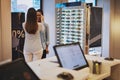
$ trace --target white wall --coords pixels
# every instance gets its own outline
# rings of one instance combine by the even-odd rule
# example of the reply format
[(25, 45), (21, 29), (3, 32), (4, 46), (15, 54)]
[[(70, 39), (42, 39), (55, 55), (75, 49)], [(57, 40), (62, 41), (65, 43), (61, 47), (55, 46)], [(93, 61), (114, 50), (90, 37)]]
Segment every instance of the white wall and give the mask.
[(49, 57), (54, 55), (53, 47), (55, 44), (55, 0), (43, 0), (43, 10), (45, 18), (45, 22), (48, 23), (49, 27), (49, 31), (50, 41), (49, 50), (49, 54), (46, 56)]
[(96, 0), (98, 1), (97, 4), (99, 6), (103, 8), (103, 18), (102, 25), (103, 23), (102, 28), (102, 56), (107, 57), (109, 57), (109, 42), (110, 34), (109, 36), (110, 32), (110, 0)]
[(6, 0), (8, 1), (4, 0), (0, 0), (0, 61), (7, 60), (7, 59), (11, 59), (11, 53), (12, 55), (11, 51), (12, 47), (11, 49), (11, 0)]

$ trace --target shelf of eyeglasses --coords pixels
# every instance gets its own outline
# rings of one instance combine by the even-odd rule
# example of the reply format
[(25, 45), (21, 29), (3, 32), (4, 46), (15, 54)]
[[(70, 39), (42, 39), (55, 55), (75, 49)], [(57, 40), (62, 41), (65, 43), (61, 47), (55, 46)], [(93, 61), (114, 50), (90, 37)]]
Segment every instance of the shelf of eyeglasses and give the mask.
[(73, 34), (78, 33), (83, 33), (83, 30), (60, 30), (61, 34), (62, 32), (69, 33), (75, 33)]
[(59, 44), (63, 44), (68, 43), (79, 42), (81, 46), (82, 48), (84, 44), (84, 43), (77, 40), (71, 41), (72, 40), (67, 40), (63, 41), (65, 40), (61, 40), (56, 42)]
[(64, 22), (60, 22), (62, 23), (58, 25), (66, 26), (64, 25), (69, 26), (80, 26), (84, 24), (84, 22), (82, 21), (77, 21), (69, 22), (71, 21), (68, 21)]
[(78, 27), (77, 26), (79, 27), (85, 25), (85, 23), (84, 22), (78, 23), (80, 22), (61, 22), (61, 24), (59, 24), (57, 22), (56, 26), (60, 26), (61, 25), (61, 27), (64, 26), (62, 27), (67, 26), (71, 26), (76, 27), (74, 26)]
[[(61, 27), (60, 27), (61, 29), (76, 29), (76, 30), (80, 30), (84, 28), (83, 25), (80, 25), (80, 24), (69, 24), (69, 26), (67, 26), (68, 24), (65, 24), (65, 25), (61, 25)], [(58, 28), (59, 28), (59, 27)]]
[(56, 28), (56, 31), (61, 32), (70, 32), (74, 33), (79, 32), (77, 33), (82, 32), (84, 31), (84, 28), (80, 28), (70, 27), (67, 27), (63, 28)]
[(69, 37), (60, 37), (60, 39), (67, 40), (76, 40), (83, 41), (85, 39), (78, 37), (79, 38)]
[(62, 36), (57, 36), (58, 40), (59, 38), (62, 39), (69, 39), (74, 40), (72, 39), (80, 40), (84, 40), (84, 38), (80, 36), (69, 36), (65, 37), (66, 35)]
[(68, 11), (70, 12), (57, 12), (57, 15), (62, 14), (79, 14), (77, 13), (81, 14), (84, 14), (84, 11), (78, 12), (74, 12)]
[(70, 37), (72, 38), (68, 37), (61, 37), (63, 38), (59, 37), (57, 39), (69, 40), (78, 40), (82, 42), (83, 40), (84, 42), (84, 39), (79, 37), (78, 38)]
[[(63, 41), (65, 40), (62, 40), (58, 43), (69, 43), (78, 42), (80, 41), (73, 41), (69, 40)], [(80, 44), (81, 45), (82, 45), (81, 41)]]
[[(62, 44), (68, 44), (76, 42), (80, 42), (78, 41), (74, 41), (68, 42), (60, 41), (62, 42), (58, 42), (57, 45)], [(83, 44), (81, 42), (80, 44), (83, 49)]]
[(58, 29), (60, 28), (56, 29), (57, 33), (68, 33), (75, 34), (84, 33), (84, 29), (83, 28), (79, 29)]
[(84, 30), (66, 30), (60, 29), (62, 30), (56, 30), (56, 33), (65, 34), (84, 34), (85, 33)]
[(81, 38), (76, 38), (72, 37), (74, 38), (65, 37), (61, 38), (62, 37), (56, 39), (58, 39), (69, 40), (76, 40), (83, 41), (85, 39)]
[(66, 13), (75, 12), (84, 12), (84, 9), (62, 9), (61, 11)]
[(84, 28), (84, 25), (86, 24), (78, 23), (75, 23), (71, 24), (64, 24), (56, 25), (56, 28), (60, 28), (67, 29), (68, 27), (68, 29), (73, 27), (78, 28)]
[[(61, 24), (62, 29), (64, 26), (65, 28), (70, 27), (83, 28), (84, 25), (79, 23), (75, 23), (71, 24)], [(57, 26), (59, 26), (58, 24)]]
[(57, 36), (58, 40), (59, 38), (64, 39), (73, 39), (71, 40), (75, 39), (80, 40), (84, 40), (85, 38), (81, 36), (69, 36), (63, 35), (65, 36)]
[(82, 42), (83, 41), (85, 40), (82, 38), (76, 38), (72, 37), (74, 38), (64, 37), (60, 38), (62, 37), (58, 37), (57, 40), (61, 39), (64, 40), (77, 40)]
[[(61, 17), (62, 22), (63, 21), (67, 21), (78, 20), (84, 20), (84, 18), (82, 17)], [(58, 17), (57, 21), (60, 21)]]
[(67, 13), (74, 12), (84, 12), (84, 9), (69, 9), (65, 8), (67, 9), (61, 9), (63, 10), (59, 9), (55, 10), (58, 12), (63, 12)]
[(69, 23), (80, 22), (84, 22), (86, 20), (82, 18), (80, 19), (62, 19), (58, 20), (57, 18), (56, 22), (58, 23), (62, 23), (60, 22), (65, 23)]
[(65, 40), (60, 40), (60, 43), (70, 43), (75, 42), (70, 40), (63, 41)]
[(80, 26), (82, 27), (78, 26), (61, 26), (63, 27), (59, 26), (56, 26), (56, 30), (60, 31), (61, 30), (67, 30), (68, 31), (73, 30), (77, 31), (84, 30), (84, 27)]
[(72, 26), (76, 27), (74, 26), (78, 27), (82, 27), (84, 25), (84, 21), (82, 24), (82, 22), (80, 23), (60, 23), (62, 24), (58, 23), (57, 22), (56, 26), (62, 26), (64, 27), (68, 26)]
[(61, 33), (60, 32), (61, 36), (65, 35), (73, 37), (77, 36), (75, 37), (83, 37), (84, 34), (83, 33), (79, 34), (75, 33), (77, 34), (71, 33)]
[(55, 20), (58, 22), (65, 22), (69, 21), (67, 22), (78, 21), (85, 21), (85, 18), (80, 18), (79, 20), (79, 17), (74, 17), (74, 20), (73, 18), (73, 17), (72, 17), (68, 19), (67, 18), (69, 17), (64, 17), (64, 19), (62, 19), (63, 17), (62, 18)]
[(65, 16), (59, 17), (60, 16), (56, 17), (56, 19), (58, 22), (61, 21), (65, 21), (78, 20), (85, 20), (85, 17), (81, 16)]
[[(69, 34), (65, 33), (67, 34), (64, 33), (62, 34), (60, 34), (60, 37), (64, 37), (67, 36), (73, 38), (81, 38), (86, 37), (82, 34), (78, 34), (74, 35), (76, 34), (73, 35), (68, 33)], [(59, 34), (57, 34), (58, 35), (59, 37)]]
[(84, 43), (79, 41), (75, 41), (67, 40), (66, 41), (62, 40), (61, 41), (57, 41), (58, 44), (63, 44), (68, 43), (79, 42), (82, 47), (83, 47), (83, 45)]
[(68, 35), (66, 36), (78, 37), (84, 37), (84, 34), (82, 32), (81, 34), (75, 33), (76, 34), (72, 33), (74, 34), (68, 33), (57, 33), (57, 35), (64, 36)]
[(84, 14), (79, 13), (77, 14), (57, 14), (57, 17), (80, 17), (78, 16), (83, 17), (84, 17)]
[(78, 14), (76, 13), (84, 14), (85, 13), (83, 9), (83, 11), (78, 11), (72, 12), (74, 11), (66, 10), (67, 11), (61, 10), (63, 11), (57, 11), (56, 14)]
[(77, 31), (82, 30), (85, 28), (81, 26), (73, 26), (69, 25), (71, 26), (63, 26), (59, 29), (66, 30), (74, 30), (76, 31), (79, 30)]
[(68, 32), (73, 33), (83, 33), (84, 32), (84, 28), (74, 27), (59, 27), (61, 28), (56, 28), (56, 31), (59, 32), (67, 32), (70, 33)]
[(76, 21), (86, 20), (82, 17), (61, 17), (61, 19), (57, 19), (57, 21), (75, 21), (78, 20)]
[(71, 21), (64, 21), (56, 22), (56, 25), (71, 25), (76, 26), (74, 25), (79, 26), (80, 26), (84, 24), (86, 22), (78, 20), (74, 21), (75, 20)]
[(69, 31), (67, 30), (71, 31), (69, 30), (76, 31), (81, 31), (85, 29), (78, 27), (73, 27), (69, 26), (71, 27), (66, 27), (56, 28), (57, 31), (63, 30), (64, 31)]
[(62, 16), (60, 17), (65, 16), (84, 16), (86, 14), (82, 13), (62, 13), (60, 14), (55, 14), (58, 16)]
[(67, 40), (76, 40), (80, 41), (84, 39), (78, 38), (76, 38), (72, 37), (74, 38), (67, 37), (63, 37), (60, 39)]
[(85, 21), (87, 21), (83, 18), (79, 19), (60, 19), (58, 20), (57, 18), (56, 23), (70, 23), (68, 24), (72, 23), (70, 24), (75, 23), (81, 23)]
[(79, 37), (84, 37), (84, 34), (80, 33), (82, 34), (80, 34), (68, 33), (60, 33), (60, 35), (64, 37), (65, 36), (74, 37), (78, 38)]
[(57, 36), (56, 38), (57, 40), (62, 39), (63, 39), (67, 40), (65, 39), (70, 40), (85, 40), (81, 37), (68, 36), (67, 37), (65, 36)]
[(84, 19), (68, 19), (70, 20), (64, 19), (60, 19), (62, 20), (57, 20), (57, 23), (61, 23), (59, 22), (64, 23), (82, 23), (86, 20)]

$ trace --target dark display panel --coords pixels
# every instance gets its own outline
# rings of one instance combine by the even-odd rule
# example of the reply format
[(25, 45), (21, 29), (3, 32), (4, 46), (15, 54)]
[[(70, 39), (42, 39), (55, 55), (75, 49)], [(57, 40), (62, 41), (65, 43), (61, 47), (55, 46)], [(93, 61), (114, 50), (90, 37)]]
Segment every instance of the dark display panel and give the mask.
[(96, 7), (92, 7), (91, 9), (90, 22), (90, 47), (96, 47), (101, 46), (102, 34), (102, 8)]

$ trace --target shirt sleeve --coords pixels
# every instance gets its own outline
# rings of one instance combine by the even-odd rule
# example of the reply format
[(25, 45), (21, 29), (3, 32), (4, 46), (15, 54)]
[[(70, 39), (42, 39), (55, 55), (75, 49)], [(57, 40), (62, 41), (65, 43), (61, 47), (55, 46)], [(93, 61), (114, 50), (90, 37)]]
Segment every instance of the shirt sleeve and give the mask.
[(46, 45), (49, 45), (49, 29), (48, 24), (44, 23), (45, 28), (45, 32), (46, 36), (45, 34), (46, 40)]

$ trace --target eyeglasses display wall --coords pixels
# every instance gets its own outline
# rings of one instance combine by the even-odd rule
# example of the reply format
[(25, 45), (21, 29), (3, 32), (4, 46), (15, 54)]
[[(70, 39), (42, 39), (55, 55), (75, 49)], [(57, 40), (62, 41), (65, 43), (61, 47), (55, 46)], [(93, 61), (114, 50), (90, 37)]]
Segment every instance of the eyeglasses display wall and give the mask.
[(86, 37), (86, 24), (85, 15), (86, 17), (85, 13), (85, 9), (80, 7), (80, 6), (75, 7), (77, 6), (73, 7), (59, 8), (56, 9), (56, 44), (63, 44), (75, 42), (80, 42), (82, 48), (84, 48)]

